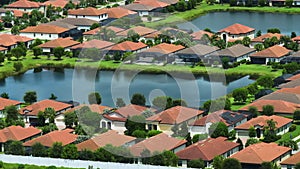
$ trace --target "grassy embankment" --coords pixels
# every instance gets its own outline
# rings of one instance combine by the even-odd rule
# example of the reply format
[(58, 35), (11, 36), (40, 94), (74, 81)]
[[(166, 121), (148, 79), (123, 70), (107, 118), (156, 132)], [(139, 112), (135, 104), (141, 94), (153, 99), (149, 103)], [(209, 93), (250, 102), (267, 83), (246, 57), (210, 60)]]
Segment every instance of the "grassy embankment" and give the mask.
[(294, 7), (290, 8), (284, 7), (268, 7), (270, 6), (262, 7), (230, 7), (228, 3), (223, 5), (219, 4), (209, 5), (205, 3), (201, 3), (203, 4), (199, 5), (194, 9), (183, 12), (175, 12), (170, 15), (162, 20), (145, 23), (146, 26), (155, 28), (156, 27), (174, 24), (189, 21), (207, 13), (211, 12), (234, 11), (258, 12), (277, 13), (283, 13), (294, 14), (299, 13), (300, 15), (300, 8)]
[[(3, 169), (17, 169), (20, 164), (14, 164), (4, 163)], [(43, 166), (29, 165), (24, 165), (25, 168), (23, 169), (45, 169), (48, 167)], [(56, 168), (59, 169), (74, 169), (74, 168), (58, 167)]]

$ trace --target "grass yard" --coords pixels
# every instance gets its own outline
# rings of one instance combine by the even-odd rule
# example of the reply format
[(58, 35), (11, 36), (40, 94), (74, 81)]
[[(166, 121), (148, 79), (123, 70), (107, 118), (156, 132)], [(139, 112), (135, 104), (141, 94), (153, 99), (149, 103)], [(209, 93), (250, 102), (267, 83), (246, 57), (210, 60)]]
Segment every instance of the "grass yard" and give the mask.
[[(6, 169), (19, 169), (17, 168), (21, 165), (19, 164), (14, 164), (4, 163), (4, 166), (1, 168)], [(48, 167), (43, 166), (29, 165), (24, 165), (25, 168), (23, 169), (45, 169)], [(75, 169), (73, 168), (58, 167), (56, 167), (58, 168), (56, 169)]]
[(277, 140), (276, 143), (279, 143), (281, 141), (290, 140), (290, 136), (291, 134), (293, 139), (294, 138), (300, 135), (300, 125), (297, 125), (296, 130), (295, 131), (286, 133), (282, 135), (281, 139)]

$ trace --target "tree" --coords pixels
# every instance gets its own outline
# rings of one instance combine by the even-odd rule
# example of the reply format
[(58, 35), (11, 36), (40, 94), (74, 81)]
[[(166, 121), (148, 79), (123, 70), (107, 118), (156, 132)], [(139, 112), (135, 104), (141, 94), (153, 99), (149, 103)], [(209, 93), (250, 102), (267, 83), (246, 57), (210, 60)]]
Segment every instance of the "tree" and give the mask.
[(56, 111), (52, 108), (48, 107), (47, 109), (46, 107), (44, 111), (45, 119), (49, 121), (49, 123), (54, 123), (55, 118), (56, 114)]
[(262, 114), (265, 115), (269, 116), (274, 115), (274, 106), (272, 105), (264, 105), (263, 107)]
[(57, 142), (53, 143), (53, 144), (49, 151), (49, 156), (53, 158), (60, 158), (62, 154), (63, 148), (62, 143), (60, 142)]
[(38, 46), (36, 46), (32, 48), (34, 56), (35, 56), (35, 59), (39, 58), (37, 57), (39, 56), (43, 53), (42, 48)]
[(45, 123), (46, 119), (45, 118), (44, 112), (41, 111), (37, 113), (39, 114), (37, 115), (38, 119), (38, 126), (42, 126), (41, 127), (45, 126), (46, 121)]
[(196, 160), (192, 160), (188, 161), (187, 167), (192, 168), (205, 168), (205, 164), (203, 160), (202, 159), (198, 159)]
[(127, 39), (130, 41), (134, 42), (138, 42), (139, 38), (140, 40), (140, 35), (133, 30), (129, 30), (127, 34)]
[(256, 37), (258, 37), (262, 35), (262, 34), (261, 30), (258, 30), (255, 36)]
[(221, 136), (226, 137), (228, 137), (228, 128), (225, 123), (221, 122), (217, 122), (219, 123), (213, 123), (209, 128), (209, 134), (210, 134), (212, 138), (216, 138)]
[(259, 143), (259, 140), (255, 138), (250, 138), (248, 139), (247, 140), (245, 146), (246, 147), (250, 146), (251, 145)]
[(134, 131), (139, 130), (141, 130), (146, 131), (145, 126), (146, 121), (145, 117), (144, 117), (140, 115), (138, 116), (133, 116), (126, 119), (125, 125), (126, 129), (125, 134), (128, 135), (132, 135)]
[(147, 135), (148, 137), (152, 137), (161, 133), (162, 133), (162, 131), (156, 130), (151, 130), (149, 131), (148, 131)]
[(252, 116), (254, 118), (258, 116), (259, 114), (259, 113), (256, 107), (252, 106), (250, 106), (248, 110), (248, 111)]
[(299, 149), (297, 142), (296, 142), (292, 140), (284, 140), (282, 141), (281, 142), (280, 140), (279, 145), (287, 147), (289, 147), (293, 150), (295, 151)]
[(236, 142), (237, 143), (239, 144), (239, 151), (243, 149), (243, 143), (241, 139), (239, 137)]
[(64, 54), (64, 48), (62, 47), (57, 47), (53, 49), (53, 53), (55, 57), (59, 60), (61, 60), (61, 58)]
[(255, 44), (254, 47), (257, 51), (262, 51), (264, 48), (263, 44)]
[(276, 163), (268, 162), (263, 162), (261, 165), (260, 169), (280, 169), (280, 167), (278, 167)]
[(89, 104), (101, 104), (101, 99), (102, 101), (101, 96), (98, 92), (93, 92), (89, 94), (88, 97)]
[(283, 65), (284, 70), (286, 70), (286, 73), (292, 74), (293, 73), (299, 69), (300, 69), (299, 63), (298, 65), (296, 62), (291, 62), (293, 63), (290, 63)]
[(8, 106), (4, 108), (4, 113), (6, 116), (5, 121), (7, 125), (8, 126), (15, 125), (16, 123), (19, 119), (19, 112), (16, 106), (12, 105), (13, 106)]
[(293, 38), (297, 36), (295, 32), (291, 32), (291, 38)]
[(266, 31), (269, 33), (279, 33), (280, 35), (281, 31), (277, 28), (271, 28)]
[(236, 6), (237, 4), (237, 0), (230, 0), (229, 2), (230, 6)]
[(64, 116), (65, 116), (64, 119), (65, 124), (67, 128), (72, 128), (73, 126), (78, 124), (78, 119), (76, 114), (73, 110), (72, 112), (65, 113)]
[(207, 138), (208, 138), (208, 134), (195, 134), (192, 139), (192, 142), (195, 143), (199, 141), (204, 140)]
[(213, 169), (222, 169), (222, 165), (225, 158), (223, 156), (219, 155), (213, 158), (212, 166), (215, 168)]
[(5, 54), (4, 53), (0, 53), (0, 65), (5, 62)]
[(0, 97), (3, 98), (9, 99), (9, 94), (5, 92), (4, 92), (2, 93), (1, 93)]
[(172, 108), (173, 107), (178, 106), (182, 106), (187, 107), (188, 106), (185, 100), (181, 99), (177, 99), (173, 100)]
[(14, 68), (17, 72), (21, 70), (22, 70), (23, 66), (22, 62), (14, 62), (13, 66)]
[(141, 139), (146, 138), (147, 134), (146, 131), (142, 130), (136, 130), (132, 133), (132, 137), (133, 136), (137, 138), (143, 138)]
[(232, 158), (228, 158), (224, 160), (222, 164), (222, 168), (225, 169), (230, 169), (228, 168), (233, 169), (242, 169), (241, 163), (236, 159)]
[(26, 56), (26, 51), (22, 49), (22, 48), (18, 46), (18, 47), (11, 49), (11, 52), (12, 56), (16, 57), (16, 58), (18, 61), (20, 57), (25, 56)]
[(15, 25), (11, 28), (11, 34), (15, 35), (19, 34), (20, 29), (19, 26)]
[(76, 113), (78, 117), (78, 122), (84, 131), (86, 133), (91, 136), (95, 134), (95, 132), (99, 130), (100, 129), (99, 122), (100, 122), (102, 118), (98, 113), (94, 112), (91, 111), (89, 107), (85, 106), (80, 109), (76, 111)]
[(285, 6), (290, 8), (291, 7), (292, 7), (294, 2), (292, 1), (294, 0), (285, 0)]
[(20, 155), (24, 155), (25, 153), (25, 148), (23, 146), (21, 141), (15, 141), (9, 140), (11, 141), (7, 141), (4, 146), (4, 150), (5, 154)]
[(231, 110), (231, 103), (229, 99), (227, 98), (221, 97), (223, 98), (221, 98), (214, 100), (209, 100), (204, 103), (202, 107), (205, 110), (211, 112), (213, 112), (224, 109), (227, 110)]
[(247, 88), (249, 94), (254, 95), (258, 92), (258, 88), (256, 83), (249, 85)]
[(262, 76), (257, 79), (257, 84), (265, 88), (271, 88), (274, 84), (273, 80), (271, 76)]
[(77, 147), (73, 144), (70, 144), (66, 145), (64, 148), (63, 146), (63, 150), (61, 156), (61, 157), (67, 159), (76, 159), (78, 158), (78, 154)]
[(187, 140), (186, 146), (190, 146), (192, 143), (192, 139), (189, 131), (188, 133), (185, 137), (186, 142)]
[(27, 92), (26, 92), (23, 98), (23, 100), (26, 102), (24, 103), (31, 104), (37, 101), (37, 93), (34, 91), (29, 91)]
[(155, 98), (154, 98), (152, 102), (152, 104), (156, 107), (161, 110), (165, 110), (171, 108), (173, 104), (173, 101), (171, 97), (167, 96), (159, 96)]
[(246, 102), (246, 101), (248, 97), (248, 90), (244, 88), (238, 88), (234, 90), (232, 94), (232, 96), (234, 99), (234, 101), (241, 102)]
[(300, 110), (296, 110), (293, 115), (293, 120), (296, 121), (300, 120)]
[(47, 156), (47, 152), (46, 149), (41, 143), (37, 142), (38, 143), (34, 143), (31, 148), (32, 148), (31, 152), (32, 156), (37, 157), (45, 157)]
[(123, 99), (121, 98), (117, 98), (116, 105), (118, 107), (122, 107), (126, 106), (126, 105)]
[(178, 158), (175, 153), (174, 153), (171, 151), (164, 151), (162, 154), (162, 158), (164, 162), (164, 165), (167, 166), (172, 166), (174, 167), (178, 165)]
[(57, 99), (57, 95), (56, 97), (52, 92), (49, 98), (51, 100), (56, 100)]
[(93, 23), (90, 28), (90, 30), (96, 29), (96, 28), (100, 27), (100, 24), (98, 23)]
[(134, 93), (131, 99), (131, 104), (137, 104), (135, 105), (145, 106), (146, 101), (145, 96), (139, 93), (135, 93), (135, 95)]
[(242, 40), (242, 44), (245, 46), (249, 47), (250, 43), (251, 43), (251, 39), (248, 37), (244, 37)]
[(91, 150), (83, 149), (85, 150), (81, 150), (78, 154), (78, 158), (81, 160), (95, 160), (95, 156), (93, 152)]
[(249, 129), (248, 134), (249, 137), (256, 137), (256, 131), (254, 127), (252, 125)]
[(295, 169), (300, 169), (300, 162), (295, 165)]
[(181, 11), (181, 12), (186, 10), (187, 9), (187, 5), (185, 1), (179, 1), (176, 5), (176, 9), (177, 11)]

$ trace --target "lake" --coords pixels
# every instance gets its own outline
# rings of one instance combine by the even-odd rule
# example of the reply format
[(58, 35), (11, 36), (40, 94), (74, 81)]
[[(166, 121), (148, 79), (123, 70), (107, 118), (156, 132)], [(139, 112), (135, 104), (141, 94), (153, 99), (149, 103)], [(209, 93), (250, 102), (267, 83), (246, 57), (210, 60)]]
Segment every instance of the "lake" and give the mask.
[(130, 101), (130, 97), (135, 93), (141, 93), (145, 95), (147, 100), (147, 104), (149, 104), (149, 100), (152, 101), (154, 97), (164, 95), (170, 96), (173, 98), (181, 98), (187, 101), (189, 106), (196, 107), (201, 103), (212, 98), (216, 98), (224, 95), (238, 87), (239, 88), (255, 82), (247, 76), (227, 83), (224, 78), (218, 77), (210, 77), (214, 81), (209, 81), (209, 79), (202, 76), (196, 77), (192, 75), (175, 75), (161, 74), (157, 75), (151, 74), (137, 74), (129, 72), (98, 71), (78, 69), (64, 69), (64, 71), (59, 72), (51, 70), (43, 70), (42, 72), (34, 73), (32, 69), (21, 75), (9, 77), (0, 81), (0, 93), (7, 92), (11, 99), (19, 100), (23, 100), (24, 93), (31, 90), (36, 91), (38, 96), (38, 100), (46, 99), (49, 98), (51, 93), (53, 93), (59, 98), (57, 99), (66, 101), (73, 100), (83, 103), (87, 103), (87, 96), (90, 92), (95, 90), (101, 93), (102, 99), (102, 105), (105, 105), (114, 107), (115, 100), (119, 97), (123, 98), (127, 105)]
[(186, 29), (188, 28), (196, 31), (200, 29), (210, 28), (211, 30), (215, 32), (232, 24), (237, 23), (243, 24), (256, 29), (256, 31), (260, 30), (264, 33), (266, 33), (268, 28), (279, 28), (283, 34), (290, 35), (294, 30), (299, 36), (300, 32), (299, 28), (300, 26), (300, 21), (299, 23), (300, 15), (298, 14), (293, 14), (271, 13), (249, 12), (213, 12), (199, 17), (189, 22), (178, 24), (178, 28)]

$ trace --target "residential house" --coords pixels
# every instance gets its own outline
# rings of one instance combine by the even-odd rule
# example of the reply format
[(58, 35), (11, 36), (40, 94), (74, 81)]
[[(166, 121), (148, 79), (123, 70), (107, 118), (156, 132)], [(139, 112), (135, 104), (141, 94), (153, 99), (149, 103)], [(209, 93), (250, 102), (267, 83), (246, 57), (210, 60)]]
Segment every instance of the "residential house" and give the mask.
[(121, 54), (122, 55), (127, 52), (130, 52), (135, 53), (140, 52), (147, 49), (148, 47), (147, 45), (141, 42), (124, 41), (124, 42), (119, 43), (107, 48), (107, 54), (109, 54), (113, 55), (117, 53)]
[(126, 17), (130, 19), (136, 18), (138, 16), (137, 12), (133, 11), (130, 10), (125, 8), (119, 7), (113, 7), (111, 8), (105, 8), (101, 10), (103, 10), (108, 14), (108, 18), (103, 22), (103, 25), (106, 25), (116, 20)]
[(249, 108), (252, 107), (256, 107), (260, 113), (261, 112), (263, 111), (263, 106), (270, 105), (272, 105), (274, 108), (274, 113), (277, 115), (283, 115), (281, 116), (289, 115), (293, 115), (294, 111), (298, 109), (300, 109), (300, 104), (290, 102), (282, 100), (269, 100), (265, 99), (267, 100), (257, 100), (250, 104), (239, 109), (240, 112), (248, 112)]
[(98, 34), (99, 32), (101, 35), (100, 30), (100, 29), (104, 28), (108, 30), (111, 30), (116, 34), (125, 30), (125, 29), (120, 28), (112, 26), (106, 26), (108, 27), (104, 26), (106, 27), (96, 28), (92, 30), (87, 31), (83, 33), (83, 40), (85, 41), (89, 39), (90, 37), (92, 40), (93, 36), (94, 36)]
[(293, 119), (290, 119), (276, 115), (268, 116), (262, 115), (264, 116), (259, 116), (248, 121), (247, 122), (235, 127), (236, 132), (238, 137), (248, 137), (249, 129), (250, 127), (254, 127), (256, 131), (256, 136), (257, 138), (261, 138), (263, 135), (264, 128), (267, 126), (267, 121), (270, 120), (274, 120), (276, 123), (276, 134), (283, 134), (287, 132), (288, 132), (289, 128), (292, 124)]
[(294, 75), (285, 73), (283, 74), (282, 75), (277, 77), (274, 79), (273, 80), (274, 83), (273, 86), (278, 86), (289, 81), (288, 79), (292, 77)]
[(221, 38), (222, 39), (227, 42), (238, 40), (242, 40), (244, 37), (248, 37), (253, 40), (254, 36), (255, 29), (241, 24), (236, 23), (234, 24), (229, 26), (218, 31), (218, 33)]
[(250, 47), (253, 48), (254, 48), (256, 44), (263, 44), (266, 39), (271, 39), (272, 37), (276, 37), (279, 41), (281, 37), (285, 35), (277, 33), (267, 33), (265, 34), (264, 34), (251, 40)]
[(73, 130), (65, 129), (67, 130), (56, 130), (41, 136), (25, 142), (24, 141), (23, 145), (28, 151), (34, 144), (39, 143), (40, 143), (47, 148), (51, 148), (54, 142), (61, 142), (62, 144), (62, 146), (66, 146), (66, 145), (74, 143), (77, 140), (78, 136), (79, 135), (73, 134), (72, 135)]
[(71, 47), (75, 46), (76, 45), (80, 44), (80, 42), (72, 40), (73, 39), (69, 37), (67, 38), (60, 38), (46, 42), (46, 43), (39, 45), (39, 47), (41, 47), (43, 51), (43, 53), (53, 53), (53, 50), (58, 47), (60, 47), (64, 48), (65, 51), (70, 51)]
[(61, 19), (57, 20), (57, 21), (70, 24), (71, 25), (73, 25), (77, 27), (77, 29), (81, 31), (81, 32), (85, 32), (90, 30), (90, 28), (93, 24), (98, 23), (97, 21), (85, 18), (63, 18), (65, 19)]
[(70, 36), (70, 32), (69, 32), (71, 29), (66, 28), (53, 25), (49, 24), (39, 24), (41, 25), (34, 26), (30, 26), (20, 31), (20, 35), (35, 39), (52, 40), (60, 38), (68, 37)]
[(164, 11), (162, 10), (168, 6), (170, 6), (170, 4), (157, 0), (147, 1), (149, 0), (135, 0), (134, 3), (139, 4), (146, 5), (151, 7), (155, 7), (154, 8), (151, 12), (153, 12), (148, 14), (151, 15), (151, 14), (155, 16), (160, 15), (157, 13)]
[(11, 140), (25, 142), (32, 139), (37, 137), (41, 135), (41, 130), (33, 127), (24, 128), (20, 126), (10, 126), (0, 130), (0, 152), (3, 152), (4, 150), (4, 145), (7, 141)]
[(206, 167), (212, 167), (212, 162), (214, 158), (215, 157), (220, 155), (226, 158), (239, 151), (239, 148), (240, 144), (238, 143), (227, 141), (227, 138), (223, 137), (219, 137), (217, 138), (209, 138), (205, 140), (200, 141), (191, 145), (180, 151), (176, 153), (179, 159), (179, 165), (183, 167), (187, 167), (187, 165), (188, 161), (202, 159), (204, 162)]
[(45, 24), (50, 25), (51, 25), (60, 27), (68, 29), (68, 36), (72, 37), (74, 39), (79, 39), (82, 35), (81, 29), (80, 31), (77, 26), (70, 24), (66, 22), (62, 22), (62, 20), (54, 20), (56, 21), (52, 21)]
[(29, 47), (32, 43), (33, 43), (34, 39), (23, 36), (8, 34), (0, 34), (0, 46), (6, 48), (8, 50), (10, 50), (16, 47), (17, 47), (18, 44), (23, 43), (24, 43), (24, 44), (28, 49)]
[(73, 105), (68, 104), (53, 100), (43, 100), (38, 102), (37, 102), (25, 107), (20, 109), (20, 114), (25, 117), (25, 122), (28, 122), (33, 124), (37, 122), (37, 116), (40, 111), (44, 111), (47, 108), (52, 108), (55, 110), (57, 118), (65, 111), (73, 107), (71, 106)]
[(17, 107), (19, 110), (21, 103), (22, 102), (17, 101), (4, 98), (0, 97), (0, 118), (3, 118), (4, 116), (4, 111), (5, 107), (9, 106), (13, 106), (12, 105)]
[(161, 62), (170, 63), (174, 61), (175, 61), (175, 54), (179, 51), (185, 48), (184, 46), (180, 45), (169, 44), (165, 43), (162, 43), (142, 51), (138, 53), (137, 54), (138, 61), (136, 62), (147, 63), (152, 63), (154, 62), (163, 63)]
[(300, 104), (300, 96), (299, 94), (291, 93), (275, 92), (274, 92), (270, 94), (262, 97), (258, 100), (281, 100), (294, 103), (296, 104)]
[(279, 88), (293, 88), (299, 86), (300, 86), (300, 78), (298, 79), (296, 79), (284, 84), (279, 85)]
[(231, 158), (234, 158), (240, 161), (243, 169), (247, 169), (260, 168), (262, 163), (265, 162), (272, 162), (278, 164), (282, 161), (283, 161), (289, 157), (292, 151), (291, 148), (282, 146), (278, 146), (278, 144), (274, 143), (265, 143), (261, 142), (263, 143), (259, 143), (251, 145), (240, 151), (232, 155)]
[(10, 4), (5, 7), (7, 9), (18, 10), (26, 12), (31, 12), (33, 10), (37, 10), (44, 13), (46, 12), (46, 7), (43, 3), (37, 2), (26, 0), (17, 0), (17, 1)]
[(296, 86), (298, 87), (290, 88), (283, 88), (276, 91), (274, 92), (278, 92), (281, 93), (279, 92), (285, 93), (289, 93), (300, 94), (300, 86)]
[(201, 44), (197, 44), (197, 45), (184, 49), (176, 53), (176, 57), (177, 55), (180, 60), (181, 58), (183, 62), (190, 62), (195, 63), (201, 61), (206, 57), (213, 53), (214, 52), (219, 50), (219, 48), (214, 46), (210, 46)]
[(299, 64), (300, 64), (300, 51), (296, 51), (298, 52), (295, 52), (292, 54), (288, 56), (280, 61), (281, 64), (289, 63), (296, 62)]
[(97, 22), (101, 22), (107, 19), (108, 19), (108, 15), (106, 11), (104, 10), (97, 9), (92, 7), (87, 7), (89, 8), (84, 8), (68, 10), (68, 14), (67, 17), (70, 18), (85, 18), (97, 21)]
[(170, 5), (175, 5), (180, 1), (178, 0), (158, 0), (158, 1), (169, 4)]
[(6, 17), (6, 13), (9, 12), (13, 15), (13, 14), (12, 10), (6, 9), (4, 8), (0, 8), (0, 18), (4, 17), (5, 15)]
[(114, 45), (114, 43), (112, 42), (100, 40), (94, 39), (93, 40), (87, 41), (80, 44), (78, 44), (72, 47), (71, 49), (74, 50), (79, 50), (79, 51), (83, 49), (94, 48), (101, 50), (101, 49), (108, 48)]
[(205, 62), (212, 64), (216, 61), (221, 62), (223, 58), (227, 58), (229, 59), (229, 63), (239, 62), (243, 60), (250, 60), (249, 56), (251, 56), (256, 50), (252, 48), (247, 47), (241, 44), (237, 44), (228, 48), (217, 51), (211, 54), (207, 57), (208, 60), (205, 59)]
[(13, 14), (14, 17), (19, 18), (23, 17), (24, 13), (28, 13), (29, 12), (25, 12), (20, 10), (12, 10)]
[(207, 44), (208, 41), (209, 43), (210, 39), (208, 38), (210, 38), (214, 35), (213, 33), (202, 30), (198, 30), (200, 31), (195, 32), (194, 31), (191, 35), (193, 39), (193, 41), (196, 41), (202, 43)]
[(6, 50), (8, 49), (0, 46), (0, 52), (6, 54), (8, 50)]
[(296, 164), (300, 162), (300, 152), (296, 152), (298, 153), (294, 154), (285, 160), (280, 163), (280, 165), (281, 169), (291, 169), (295, 168)]
[(151, 40), (153, 42), (160, 36), (166, 36), (170, 38), (171, 39), (169, 39), (171, 43), (175, 42), (179, 39), (176, 39), (183, 34), (188, 34), (188, 32), (183, 30), (170, 27), (165, 27), (163, 28), (162, 28), (158, 31), (156, 31), (143, 37), (144, 40), (146, 41)]
[(110, 130), (106, 132), (93, 137), (76, 145), (78, 150), (78, 151), (87, 150), (95, 151), (100, 148), (105, 146), (106, 145), (110, 144), (110, 145), (118, 147), (121, 146), (125, 147), (129, 147), (135, 144), (136, 142), (136, 138), (131, 136), (129, 136), (122, 134), (117, 133), (119, 132), (112, 130)]
[(296, 74), (291, 77), (286, 80), (288, 81), (292, 81), (300, 79), (300, 74)]
[(233, 130), (234, 128), (235, 127), (246, 122), (247, 120), (247, 115), (238, 112), (234, 112), (226, 110), (221, 110), (214, 112), (207, 115), (189, 124), (189, 132), (192, 134), (190, 135), (201, 134), (209, 133), (209, 129), (210, 127), (213, 123), (222, 122), (227, 126), (229, 131)]
[(300, 43), (300, 36), (295, 36), (297, 37), (292, 38), (293, 41), (298, 43), (299, 45)]
[(250, 55), (251, 61), (252, 63), (257, 64), (266, 64), (270, 62), (280, 62), (281, 60), (289, 55), (291, 51), (287, 49), (284, 47), (277, 45), (270, 47), (261, 51), (254, 53)]
[(159, 134), (144, 140), (134, 145), (129, 148), (133, 156), (137, 158), (139, 163), (141, 162), (141, 153), (145, 150), (149, 150), (152, 155), (155, 152), (171, 151), (175, 153), (185, 148), (187, 146), (184, 144), (188, 141), (175, 138), (172, 137), (164, 133), (161, 133)]
[(92, 112), (95, 112), (101, 114), (106, 113), (104, 112), (109, 111), (113, 109), (113, 108), (106, 106), (95, 104), (81, 104), (77, 106), (66, 111), (65, 113), (71, 112), (78, 111), (82, 108), (84, 107), (88, 107)]
[(157, 30), (141, 26), (135, 26), (137, 27), (133, 27), (124, 31), (118, 33), (115, 35), (122, 37), (127, 37), (129, 31), (133, 31), (139, 35), (141, 39), (142, 38), (145, 37), (145, 36), (150, 34), (156, 32)]
[(129, 10), (137, 12), (139, 15), (139, 16), (143, 17), (144, 16), (152, 15), (154, 14), (154, 10), (156, 9), (155, 7), (143, 4), (135, 3), (130, 3), (130, 4), (123, 6), (120, 7), (125, 8)]
[[(51, 6), (57, 8), (59, 8), (64, 9), (69, 2), (68, 0), (49, 0), (43, 3), (43, 5), (47, 6), (45, 7)], [(59, 14), (61, 15), (64, 13), (62, 12)]]
[(163, 111), (157, 114), (147, 118), (147, 124), (146, 128), (149, 130), (160, 130), (166, 132), (171, 132), (171, 128), (175, 125), (179, 125), (185, 123), (183, 122), (190, 123), (191, 123), (201, 117), (204, 112), (204, 111), (194, 109), (186, 107), (180, 106), (176, 106)]

